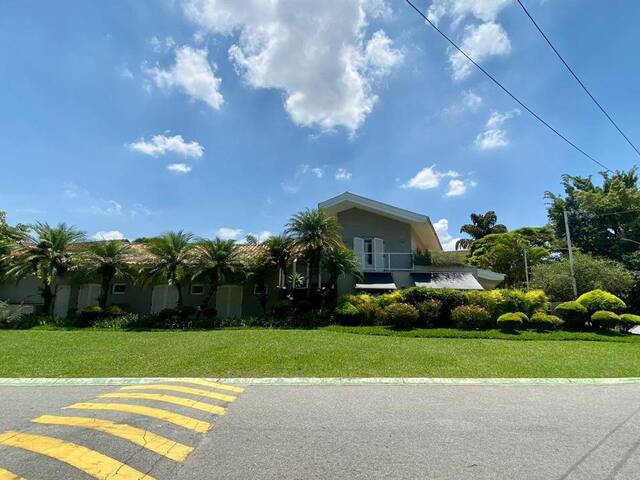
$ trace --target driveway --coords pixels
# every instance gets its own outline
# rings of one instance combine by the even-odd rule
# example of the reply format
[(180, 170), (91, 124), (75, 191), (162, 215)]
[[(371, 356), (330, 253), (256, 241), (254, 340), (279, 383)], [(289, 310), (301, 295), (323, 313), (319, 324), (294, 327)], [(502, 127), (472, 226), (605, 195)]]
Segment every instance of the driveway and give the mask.
[[(213, 386), (174, 382), (159, 382), (156, 386), (126, 387), (110, 386), (0, 387), (0, 468), (26, 479), (67, 479), (108, 478), (112, 480), (145, 478), (170, 479), (389, 479), (462, 479), (637, 479), (640, 468), (640, 385), (557, 385), (443, 386), (439, 385), (313, 386), (247, 386), (244, 392), (224, 390)], [(0, 469), (0, 480), (14, 479)], [(134, 408), (113, 407), (126, 404)]]

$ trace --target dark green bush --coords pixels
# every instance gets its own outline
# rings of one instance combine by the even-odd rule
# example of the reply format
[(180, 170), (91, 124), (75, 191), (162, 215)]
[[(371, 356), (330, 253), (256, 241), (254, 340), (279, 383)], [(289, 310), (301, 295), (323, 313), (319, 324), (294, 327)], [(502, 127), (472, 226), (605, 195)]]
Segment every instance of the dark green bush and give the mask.
[(341, 325), (352, 326), (358, 325), (360, 322), (360, 314), (357, 308), (351, 303), (347, 302), (343, 302), (337, 306), (334, 313), (335, 315), (336, 322)]
[(123, 315), (126, 313), (123, 309), (123, 308), (117, 305), (113, 305), (108, 307), (107, 307), (105, 311), (105, 316), (111, 317), (115, 317)]
[(8, 303), (0, 301), (0, 329), (29, 329), (39, 324), (38, 317), (35, 315), (26, 315), (22, 313), (22, 307), (11, 307)]
[(452, 320), (457, 328), (473, 330), (477, 329), (490, 328), (493, 324), (490, 313), (482, 307), (475, 305), (464, 305), (455, 308), (451, 314)]
[(496, 296), (496, 308), (494, 314), (497, 318), (506, 313), (523, 312), (528, 310), (527, 300), (525, 292), (519, 290), (504, 289), (500, 290), (495, 290), (490, 292)]
[(626, 310), (626, 304), (618, 297), (604, 290), (596, 289), (581, 295), (577, 300), (577, 302), (584, 306), (590, 314), (592, 314), (597, 311), (608, 311), (620, 314)]
[(95, 322), (103, 317), (105, 312), (100, 306), (95, 305), (86, 307), (80, 311), (80, 316), (79, 321), (77, 326), (84, 327), (93, 325)]
[(615, 313), (610, 311), (600, 310), (595, 312), (591, 316), (591, 324), (594, 328), (601, 329), (612, 329), (616, 327), (620, 321), (620, 317)]
[(619, 328), (623, 331), (627, 332), (636, 326), (640, 325), (640, 316), (632, 314), (626, 313), (620, 316)]
[(438, 326), (448, 326), (452, 325), (451, 318), (451, 311), (455, 308), (468, 303), (466, 294), (458, 290), (450, 289), (435, 289), (423, 287), (412, 287), (402, 291), (403, 301), (414, 306), (427, 300), (436, 300), (440, 302), (442, 306), (438, 320)]
[(555, 306), (554, 313), (562, 319), (566, 328), (573, 329), (584, 329), (588, 316), (588, 310), (581, 304), (575, 301), (568, 301)]
[(137, 328), (141, 325), (141, 320), (139, 315), (132, 313), (128, 313), (117, 316), (111, 316), (100, 319), (95, 322), (94, 327), (108, 329), (125, 330)]
[(419, 312), (414, 306), (405, 303), (389, 304), (384, 310), (384, 318), (388, 326), (397, 329), (411, 329), (415, 326), (419, 318)]
[(431, 327), (436, 325), (440, 316), (440, 313), (442, 309), (442, 305), (440, 301), (431, 299), (433, 300), (426, 300), (417, 304), (416, 307), (420, 315), (419, 320), (419, 326), (424, 327)]
[(500, 315), (497, 320), (497, 326), (502, 330), (509, 331), (513, 331), (522, 329), (527, 320), (527, 316), (522, 312), (511, 312)]
[(541, 311), (534, 313), (530, 318), (528, 325), (531, 328), (533, 328), (539, 331), (543, 331), (554, 330), (560, 328), (564, 322), (559, 317), (555, 315), (551, 315)]

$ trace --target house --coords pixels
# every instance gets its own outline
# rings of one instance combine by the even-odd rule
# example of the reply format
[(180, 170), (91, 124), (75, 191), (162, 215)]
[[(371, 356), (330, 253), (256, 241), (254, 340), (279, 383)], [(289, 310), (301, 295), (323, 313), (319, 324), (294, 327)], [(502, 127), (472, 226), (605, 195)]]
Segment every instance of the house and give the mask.
[[(338, 294), (359, 291), (379, 292), (414, 286), (471, 290), (493, 289), (504, 280), (504, 275), (467, 265), (425, 265), (417, 252), (442, 252), (442, 247), (429, 217), (347, 192), (318, 204), (326, 213), (336, 217), (341, 226), (344, 244), (356, 253), (362, 268), (363, 278), (357, 281), (351, 277), (340, 278), (338, 285)], [(175, 287), (168, 285), (154, 285), (142, 286), (126, 280), (116, 280), (111, 287), (108, 303), (138, 314), (157, 313), (164, 309), (174, 307), (178, 296)], [(257, 315), (261, 314), (260, 295), (253, 284), (246, 283), (235, 285), (221, 285), (216, 295), (218, 314), (222, 317), (238, 317), (244, 315)], [(97, 304), (100, 288), (99, 282), (78, 282), (67, 276), (59, 280), (53, 313), (60, 316)], [(35, 278), (28, 278), (20, 282), (0, 284), (0, 299), (34, 309), (41, 305), (40, 284)], [(205, 292), (205, 284), (192, 281), (183, 286), (184, 305), (198, 307)], [(274, 273), (267, 283), (267, 301), (270, 306), (279, 299), (279, 291), (285, 283), (282, 273)], [(263, 252), (261, 245), (241, 244), (238, 249), (241, 259), (248, 261)], [(147, 254), (144, 243), (131, 243), (131, 264), (141, 263)], [(306, 267), (295, 258), (288, 272), (306, 273)]]

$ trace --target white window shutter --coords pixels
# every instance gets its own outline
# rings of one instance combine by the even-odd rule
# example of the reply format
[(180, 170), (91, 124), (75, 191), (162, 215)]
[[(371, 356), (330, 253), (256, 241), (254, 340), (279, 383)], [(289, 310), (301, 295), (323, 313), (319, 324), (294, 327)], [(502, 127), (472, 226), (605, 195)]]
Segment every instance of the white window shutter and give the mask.
[(354, 237), (353, 242), (353, 250), (357, 257), (361, 267), (361, 269), (364, 268), (364, 239), (360, 237)]
[(384, 271), (384, 243), (383, 239), (379, 238), (373, 238), (374, 264), (374, 269), (377, 271)]

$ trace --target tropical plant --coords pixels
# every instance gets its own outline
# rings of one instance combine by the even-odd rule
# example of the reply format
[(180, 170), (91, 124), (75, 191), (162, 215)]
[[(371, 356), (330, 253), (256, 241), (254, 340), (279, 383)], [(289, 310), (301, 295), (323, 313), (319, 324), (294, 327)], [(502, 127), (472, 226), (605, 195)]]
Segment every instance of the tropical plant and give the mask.
[(20, 242), (27, 240), (28, 226), (24, 225), (11, 226), (6, 221), (6, 213), (0, 210), (0, 279), (8, 265), (8, 260), (3, 260), (9, 253), (19, 246)]
[(456, 250), (467, 249), (472, 245), (475, 240), (478, 240), (490, 234), (507, 232), (507, 229), (505, 225), (497, 223), (497, 216), (495, 211), (489, 211), (484, 214), (476, 213), (471, 213), (470, 218), (472, 223), (463, 225), (460, 230), (460, 233), (464, 233), (470, 236), (470, 239), (461, 239), (456, 242)]
[(28, 276), (33, 275), (42, 282), (43, 307), (45, 314), (51, 315), (53, 310), (57, 288), (57, 281), (60, 275), (67, 273), (72, 266), (72, 257), (71, 248), (73, 244), (82, 241), (85, 237), (83, 233), (64, 223), (59, 224), (55, 227), (48, 224), (39, 222), (31, 226), (26, 243), (4, 257), (9, 264), (5, 276), (18, 280), (22, 280)]
[(243, 269), (244, 265), (239, 256), (239, 246), (232, 240), (223, 240), (219, 238), (211, 239), (202, 239), (197, 242), (193, 251), (193, 278), (204, 278), (208, 283), (208, 288), (206, 293), (203, 298), (198, 314), (200, 317), (209, 306), (213, 297), (215, 303), (218, 286), (222, 283), (230, 279), (234, 274), (238, 273)]
[(81, 269), (86, 271), (90, 274), (94, 274), (100, 276), (101, 286), (101, 292), (98, 298), (98, 303), (101, 308), (106, 308), (107, 303), (113, 279), (117, 276), (125, 277), (130, 275), (131, 270), (128, 258), (131, 248), (129, 243), (125, 241), (115, 240), (96, 242), (88, 245), (86, 251), (80, 255)]
[[(263, 244), (271, 259), (278, 268), (279, 284), (281, 294), (281, 298), (284, 294), (286, 290), (281, 287), (286, 287), (287, 271), (287, 266), (292, 257), (293, 239), (286, 234), (269, 237)], [(286, 281), (280, 282), (281, 278)]]
[(350, 249), (344, 246), (340, 246), (327, 252), (322, 258), (322, 266), (329, 276), (329, 283), (331, 290), (335, 295), (337, 288), (338, 279), (342, 276), (352, 276), (358, 280), (362, 278), (361, 265), (359, 260), (355, 253)]
[(263, 314), (266, 316), (267, 312), (267, 282), (269, 275), (273, 271), (274, 263), (270, 256), (265, 252), (261, 252), (261, 253), (250, 259), (247, 265), (247, 273), (249, 278), (252, 279), (260, 298), (260, 303)]
[(145, 241), (150, 258), (145, 261), (140, 271), (143, 281), (148, 282), (164, 281), (176, 288), (178, 293), (177, 306), (182, 308), (183, 302), (182, 286), (189, 273), (190, 261), (190, 254), (193, 247), (193, 235), (181, 230), (168, 232)]
[[(322, 257), (330, 252), (343, 246), (340, 225), (336, 218), (328, 215), (320, 209), (312, 210), (308, 209), (291, 217), (287, 225), (286, 234), (293, 237), (294, 244), (302, 253), (307, 263), (309, 279), (316, 278), (315, 272), (319, 270)], [(307, 296), (311, 296), (312, 281), (308, 283)]]

